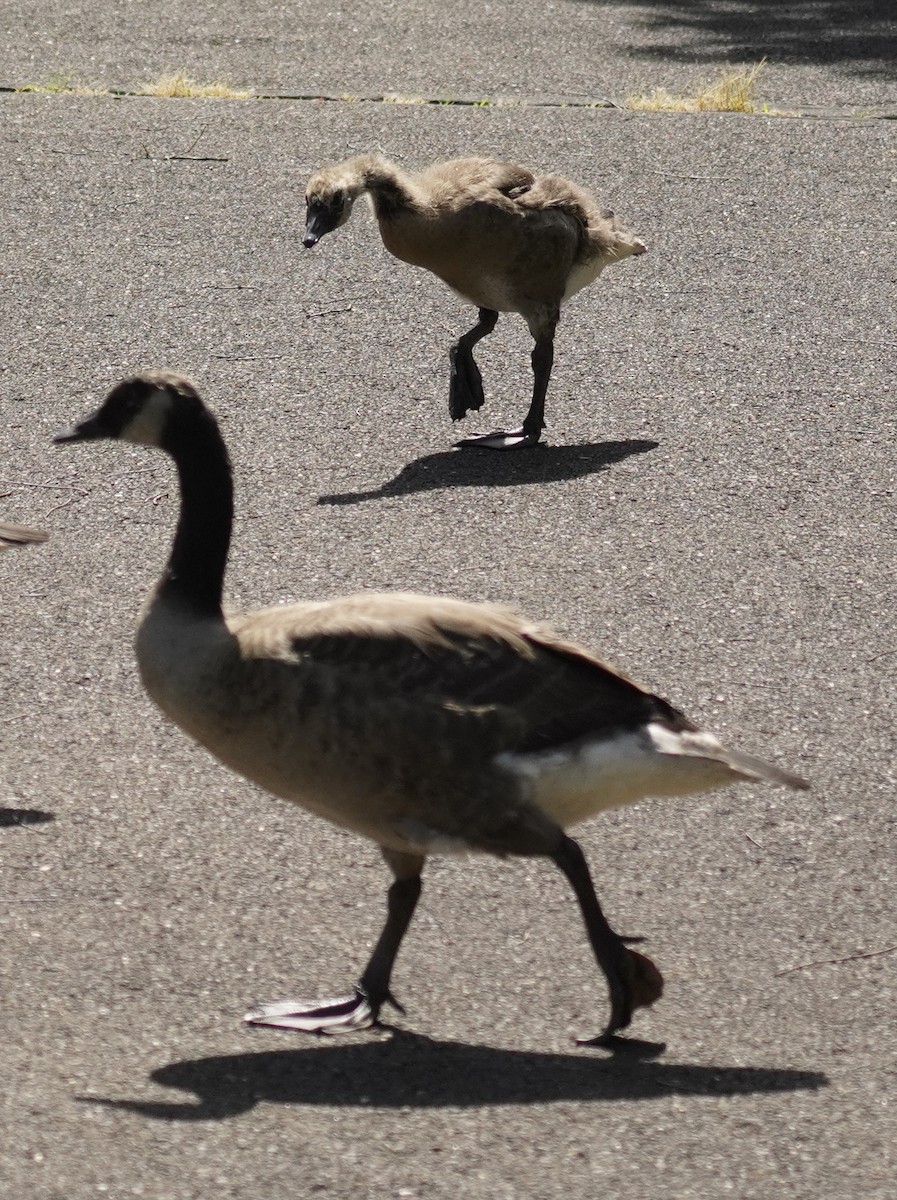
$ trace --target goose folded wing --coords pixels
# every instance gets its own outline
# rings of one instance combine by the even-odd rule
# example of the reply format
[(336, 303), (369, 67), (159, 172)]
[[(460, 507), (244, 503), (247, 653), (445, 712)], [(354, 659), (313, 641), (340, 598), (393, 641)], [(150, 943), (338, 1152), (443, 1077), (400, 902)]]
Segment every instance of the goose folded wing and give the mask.
[(451, 713), (455, 722), (493, 729), (496, 750), (532, 751), (547, 750), (586, 738), (607, 736), (657, 720), (678, 731), (695, 728), (682, 714), (581, 648), (554, 638), (550, 631), (521, 623), (519, 630), (461, 629), (454, 623), (432, 622), (428, 630), (409, 632), (385, 628), (360, 636), (358, 630), (317, 632), (292, 637), (291, 648), (298, 661), (328, 667), (348, 688), (361, 685), (380, 693), (385, 699), (398, 698), (425, 711)]

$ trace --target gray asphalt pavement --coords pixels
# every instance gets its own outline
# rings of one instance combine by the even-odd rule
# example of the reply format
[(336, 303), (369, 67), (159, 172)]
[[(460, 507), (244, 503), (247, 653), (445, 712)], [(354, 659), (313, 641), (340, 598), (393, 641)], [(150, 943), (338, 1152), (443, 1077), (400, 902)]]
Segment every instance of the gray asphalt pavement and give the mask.
[(165, 73), (184, 70), (201, 80), (222, 78), (236, 86), (274, 93), (454, 97), (475, 99), (564, 97), (581, 103), (603, 98), (622, 103), (627, 95), (662, 88), (686, 91), (714, 79), (720, 66), (769, 60), (762, 86), (763, 98), (780, 105), (858, 110), (897, 105), (897, 24), (892, 0), (807, 0), (785, 5), (776, 0), (736, 3), (723, 0), (638, 0), (628, 3), (600, 3), (593, 0), (524, 0), (513, 5), (465, 0), (370, 0), (366, 3), (250, 0), (234, 3), (97, 4), (96, 0), (22, 0), (4, 14), (5, 44), (0, 66), (0, 85), (12, 86), (70, 79), (81, 84), (132, 89)]
[[(891, 1198), (895, 1163), (894, 690), (895, 437), (892, 410), (897, 221), (897, 125), (887, 120), (640, 114), (588, 108), (205, 101), (14, 94), (0, 96), (5, 288), (0, 296), (0, 518), (50, 529), (50, 543), (0, 557), (0, 951), (4, 1040), (0, 1194), (32, 1200), (366, 1197), (662, 1200)], [(119, 377), (147, 365), (183, 370), (220, 414), (236, 467), (238, 514), (227, 598), (235, 608), (372, 588), (415, 589), (509, 602), (590, 644), (732, 742), (810, 777), (809, 794), (743, 788), (613, 812), (579, 830), (609, 916), (624, 932), (641, 935), (668, 979), (665, 997), (631, 1032), (666, 1049), (639, 1057), (574, 1046), (603, 1023), (606, 1000), (564, 882), (542, 863), (433, 861), (394, 984), (407, 1010), (391, 1031), (325, 1041), (241, 1027), (246, 1007), (284, 995), (336, 994), (353, 980), (380, 926), (386, 874), (373, 847), (272, 800), (227, 773), (164, 721), (139, 690), (131, 643), (140, 604), (163, 562), (176, 512), (175, 482), (166, 460), (129, 446), (53, 448), (51, 434), (91, 409)], [(893, 103), (893, 26), (845, 18), (840, 4), (799, 6), (836, 25), (843, 50), (785, 27), (772, 5), (740, 26), (730, 5), (675, 6), (568, 3), (480, 11), (461, 4), (316, 8), (164, 9), (152, 54), (149, 15), (77, 5), (22, 5), (0, 80), (14, 86), (65, 68), (124, 86), (171, 66), (275, 91), (478, 93), (486, 87), (527, 96), (625, 94), (635, 82), (671, 86), (775, 35), (789, 52), (769, 67), (776, 102), (854, 111)], [(387, 257), (366, 209), (309, 253), (301, 248), (303, 182), (315, 165), (375, 146), (408, 166), (471, 152), (503, 155), (592, 184), (650, 245), (650, 254), (612, 269), (564, 311), (542, 449), (507, 457), (454, 451), (446, 406), (448, 345), (473, 317), (439, 282)], [(489, 428), (520, 415), (527, 401), (529, 340), (520, 319), (505, 317), (482, 350)], [(423, 64), (388, 29), (400, 18), (409, 31), (434, 30)], [(590, 58), (586, 31), (610, 33)]]

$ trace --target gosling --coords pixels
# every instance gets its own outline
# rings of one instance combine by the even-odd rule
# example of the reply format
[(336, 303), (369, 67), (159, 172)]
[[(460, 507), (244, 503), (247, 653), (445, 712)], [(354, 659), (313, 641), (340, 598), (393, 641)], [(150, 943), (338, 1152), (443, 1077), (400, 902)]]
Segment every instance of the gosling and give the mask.
[(376, 154), (366, 154), (318, 171), (307, 184), (304, 246), (309, 248), (348, 220), (355, 200), (364, 192), (370, 197), (384, 245), (396, 258), (432, 271), (463, 299), (478, 307), (478, 322), (450, 348), (449, 414), (454, 422), (485, 403), (482, 379), (472, 348), (495, 328), (499, 312), (516, 312), (524, 316), (535, 343), (532, 352), (533, 389), (530, 407), (520, 429), (468, 436), (455, 445), (506, 450), (535, 445), (542, 435), (546, 395), (553, 365), (555, 332), (563, 303), (595, 280), (608, 264), (646, 252), (644, 243), (625, 229), (588, 191), (557, 175), (536, 175), (519, 165), (482, 158), (459, 159), (435, 164), (420, 174), (409, 173)]

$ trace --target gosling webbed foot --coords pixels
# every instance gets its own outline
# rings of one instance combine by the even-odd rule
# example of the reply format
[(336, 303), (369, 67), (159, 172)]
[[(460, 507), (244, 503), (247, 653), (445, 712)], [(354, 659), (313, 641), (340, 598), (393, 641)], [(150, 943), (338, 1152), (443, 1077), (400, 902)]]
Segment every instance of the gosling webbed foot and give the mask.
[(334, 1034), (361, 1030), (379, 1025), (379, 1012), (384, 1002), (390, 1002), (401, 1014), (405, 1011), (389, 991), (379, 999), (370, 997), (361, 987), (356, 986), (352, 995), (323, 1001), (288, 1000), (264, 1004), (246, 1014), (244, 1020), (247, 1024), (321, 1034)]
[(450, 368), (449, 401), (449, 414), (453, 421), (463, 419), (469, 411), (481, 408), (485, 401), (481, 373), (469, 349), (456, 345), (449, 350)]
[(460, 440), (454, 444), (456, 448), (469, 448), (495, 450), (515, 450), (534, 446), (540, 443), (540, 434), (530, 434), (522, 428), (514, 431), (494, 431), (490, 433), (470, 435)]

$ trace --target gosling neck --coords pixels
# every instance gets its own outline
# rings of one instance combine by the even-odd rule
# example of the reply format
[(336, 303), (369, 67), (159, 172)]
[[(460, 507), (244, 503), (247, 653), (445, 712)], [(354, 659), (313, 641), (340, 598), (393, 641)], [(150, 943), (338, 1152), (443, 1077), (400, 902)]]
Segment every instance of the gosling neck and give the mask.
[(367, 192), (378, 218), (391, 217), (402, 211), (415, 208), (420, 199), (414, 186), (412, 178), (392, 163), (378, 155), (364, 155), (352, 160), (353, 174), (358, 186), (358, 190)]

